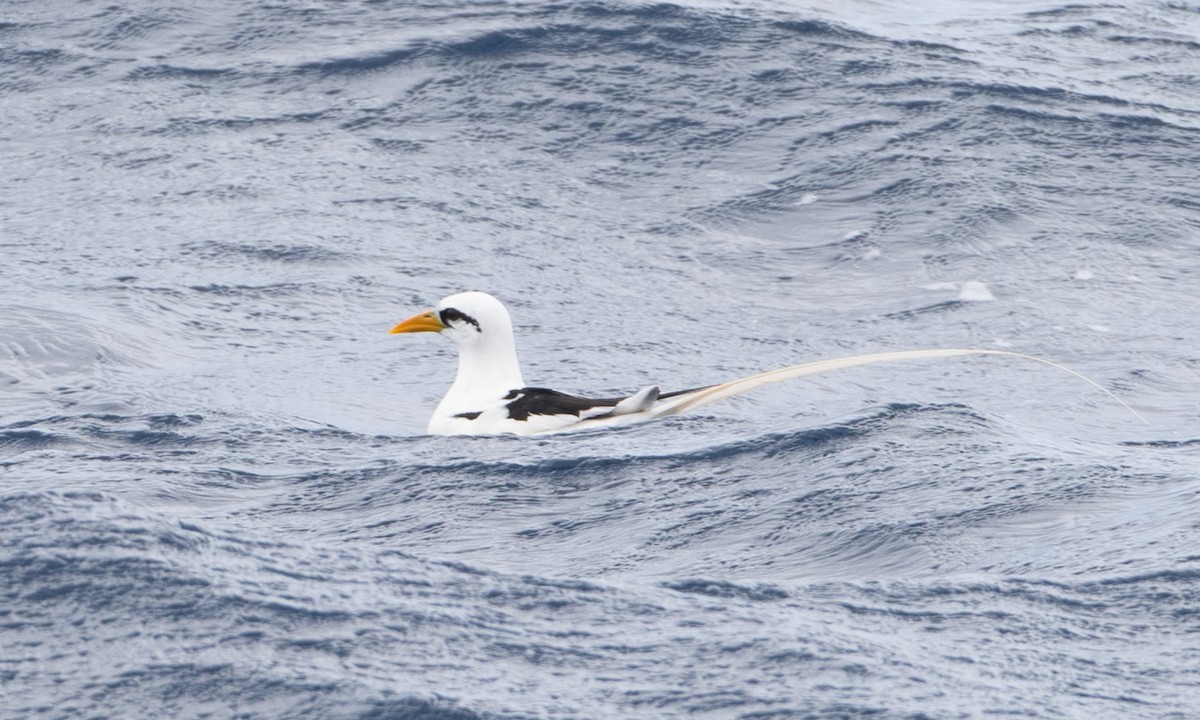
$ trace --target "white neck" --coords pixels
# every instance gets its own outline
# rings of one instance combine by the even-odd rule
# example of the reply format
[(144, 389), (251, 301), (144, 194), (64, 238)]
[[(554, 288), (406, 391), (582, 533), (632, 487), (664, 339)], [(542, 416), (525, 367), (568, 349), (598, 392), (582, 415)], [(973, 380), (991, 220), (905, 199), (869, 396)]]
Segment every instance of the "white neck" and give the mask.
[(525, 386), (520, 369), (514, 341), (511, 333), (498, 332), (488, 337), (475, 337), (459, 344), (459, 361), (456, 379), (436, 411), (437, 415), (452, 415), (457, 413), (478, 411), (501, 400), (508, 392)]

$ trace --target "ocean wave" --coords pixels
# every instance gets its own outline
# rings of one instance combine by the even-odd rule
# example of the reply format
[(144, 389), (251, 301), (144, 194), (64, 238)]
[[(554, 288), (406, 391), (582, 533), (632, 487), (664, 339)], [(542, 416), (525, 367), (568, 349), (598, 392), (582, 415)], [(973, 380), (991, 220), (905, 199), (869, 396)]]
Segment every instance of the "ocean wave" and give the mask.
[[(0, 284), (0, 658), (0, 716), (383, 718), (683, 717), (955, 717), (971, 713), (1046, 717), (1187, 717), (1196, 703), (1188, 629), (1196, 619), (1194, 316), (1195, 167), (1194, 8), (1185, 4), (947, 7), (896, 3), (685, 2), (251, 3), (210, 0), (182, 8), (135, 0), (64, 14), (52, 4), (16, 3), (0, 25), (5, 173), (0, 177), (5, 283)], [(530, 377), (562, 389), (719, 380), (812, 358), (909, 347), (1016, 347), (1072, 361), (1145, 412), (1153, 424), (1133, 427), (1115, 406), (1039, 375), (996, 366), (832, 376), (753, 394), (663, 422), (557, 438), (429, 438), (423, 422), (453, 376), (453, 348), (435, 338), (402, 344), (386, 329), (414, 308), (462, 289), (486, 289), (512, 302)]]

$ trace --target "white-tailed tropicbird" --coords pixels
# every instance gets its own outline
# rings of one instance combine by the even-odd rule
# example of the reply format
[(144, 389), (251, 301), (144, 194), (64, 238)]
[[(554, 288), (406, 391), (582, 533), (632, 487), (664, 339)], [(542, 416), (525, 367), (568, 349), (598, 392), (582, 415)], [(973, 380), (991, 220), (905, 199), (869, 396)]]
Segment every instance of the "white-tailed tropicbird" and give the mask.
[(630, 423), (676, 414), (768, 384), (832, 370), (895, 361), (975, 355), (996, 355), (1027, 359), (1060, 369), (1088, 382), (1115, 399), (1140, 418), (1136, 412), (1100, 384), (1067, 367), (1036, 356), (1000, 350), (980, 349), (935, 349), (887, 352), (826, 360), (791, 366), (711, 386), (660, 394), (659, 386), (648, 386), (626, 397), (601, 399), (587, 398), (525, 385), (519, 365), (511, 320), (507, 309), (497, 298), (483, 292), (466, 292), (446, 297), (433, 309), (414, 315), (391, 328), (391, 333), (437, 332), (453, 339), (458, 347), (459, 363), (455, 381), (432, 415), (427, 428), (429, 434), (450, 435), (544, 434)]

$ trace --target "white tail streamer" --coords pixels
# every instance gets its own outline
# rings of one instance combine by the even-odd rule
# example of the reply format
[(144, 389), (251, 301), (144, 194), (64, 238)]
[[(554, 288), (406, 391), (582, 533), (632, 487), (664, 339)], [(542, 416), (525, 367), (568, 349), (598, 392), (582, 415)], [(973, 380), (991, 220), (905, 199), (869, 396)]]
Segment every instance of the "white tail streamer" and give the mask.
[(974, 355), (1006, 356), (1034, 361), (1068, 373), (1090, 384), (1118, 402), (1127, 410), (1144, 423), (1149, 424), (1145, 418), (1115, 394), (1092, 379), (1068, 367), (1040, 357), (1009, 351), (981, 349), (930, 349), (879, 353), (817, 361), (773, 370), (713, 386), (691, 393), (662, 401), (649, 410), (648, 417), (660, 417), (678, 414), (773, 383), (836, 370), (888, 362)]

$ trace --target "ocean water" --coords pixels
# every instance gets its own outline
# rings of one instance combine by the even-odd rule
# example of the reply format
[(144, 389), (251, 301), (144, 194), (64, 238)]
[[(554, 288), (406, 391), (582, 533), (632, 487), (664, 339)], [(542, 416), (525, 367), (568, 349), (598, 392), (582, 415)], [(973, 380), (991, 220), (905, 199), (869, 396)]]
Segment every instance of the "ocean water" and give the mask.
[[(1190, 2), (710, 2), (120, 2), (8, 1), (0, 16), (0, 718), (287, 718), (467, 720), (502, 718), (1193, 718), (1200, 712), (1200, 276), (1200, 5)], [(1001, 348), (1048, 357), (1093, 377), (1146, 416), (1146, 425), (1087, 383), (1036, 364), (992, 357), (859, 368), (776, 386), (658, 423), (544, 439), (426, 437), (425, 420), (454, 375), (454, 348), (438, 336), (388, 336), (392, 324), (456, 291), (492, 291), (512, 308), (527, 381), (568, 391), (609, 395), (657, 382), (670, 391), (825, 357), (928, 347)]]

